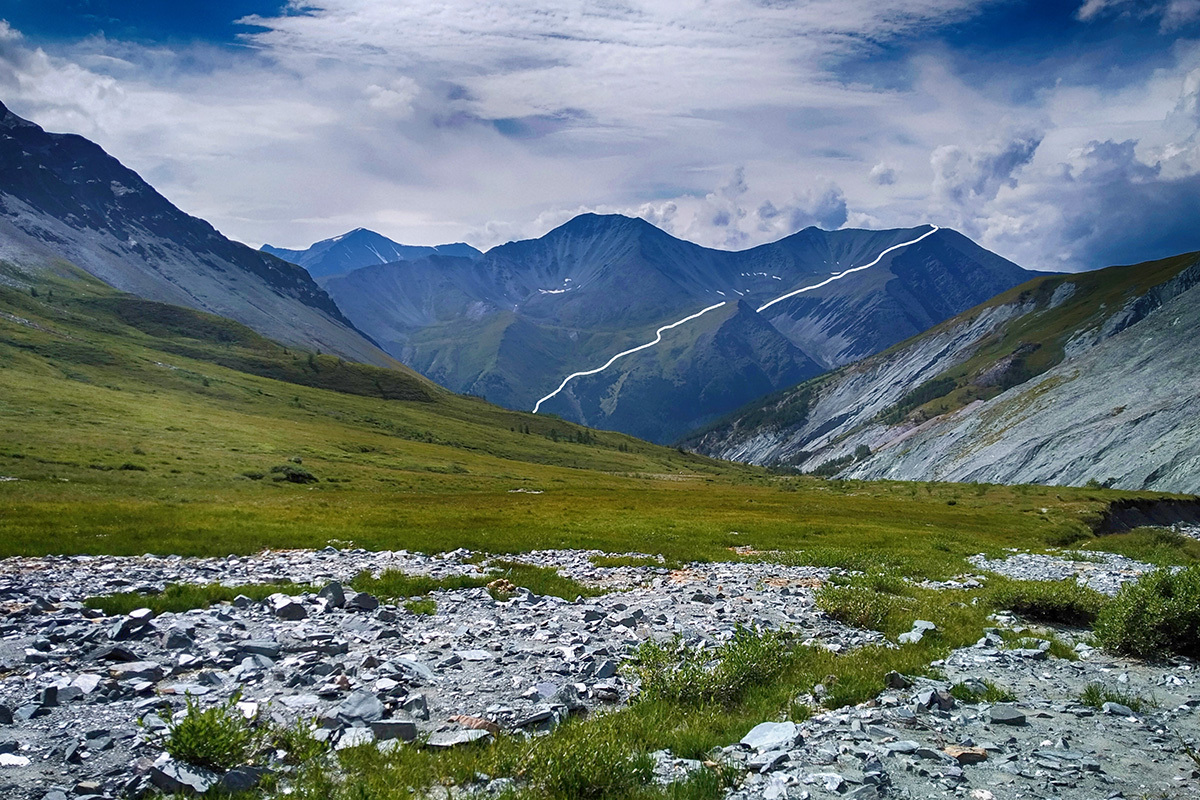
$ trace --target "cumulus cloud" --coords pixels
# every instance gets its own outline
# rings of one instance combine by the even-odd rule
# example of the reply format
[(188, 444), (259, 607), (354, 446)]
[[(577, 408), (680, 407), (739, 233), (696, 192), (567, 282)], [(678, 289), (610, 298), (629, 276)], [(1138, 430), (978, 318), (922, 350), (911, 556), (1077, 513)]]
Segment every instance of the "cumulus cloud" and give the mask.
[(898, 179), (898, 172), (897, 168), (883, 162), (879, 162), (872, 167), (869, 173), (868, 178), (871, 183), (880, 186), (894, 185)]
[(934, 150), (930, 159), (934, 174), (933, 189), (936, 196), (953, 206), (993, 200), (1002, 187), (1016, 187), (1015, 172), (1031, 161), (1042, 139), (1039, 134), (1030, 133), (991, 141), (978, 147), (967, 148), (957, 145), (944, 145)]

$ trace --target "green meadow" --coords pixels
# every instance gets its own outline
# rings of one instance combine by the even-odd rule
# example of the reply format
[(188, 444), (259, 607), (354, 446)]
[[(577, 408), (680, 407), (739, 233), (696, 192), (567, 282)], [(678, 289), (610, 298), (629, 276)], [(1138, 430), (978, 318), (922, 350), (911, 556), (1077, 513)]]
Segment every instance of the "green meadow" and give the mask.
[(753, 557), (756, 552), (781, 550), (814, 563), (871, 562), (912, 574), (945, 575), (963, 569), (962, 556), (1012, 547), (1051, 547), (1086, 541), (1109, 501), (1131, 493), (1091, 489), (823, 481), (722, 462), (548, 417), (500, 409), (479, 398), (454, 396), (406, 370), (382, 370), (282, 347), (229, 320), (121, 295), (82, 276), (47, 280), (36, 289), (0, 288), (0, 476), (19, 479), (0, 482), (0, 555), (97, 553), (211, 555), (327, 545), (438, 551), (463, 547), (500, 554), (550, 547), (594, 548), (613, 553), (651, 552), (675, 561)]

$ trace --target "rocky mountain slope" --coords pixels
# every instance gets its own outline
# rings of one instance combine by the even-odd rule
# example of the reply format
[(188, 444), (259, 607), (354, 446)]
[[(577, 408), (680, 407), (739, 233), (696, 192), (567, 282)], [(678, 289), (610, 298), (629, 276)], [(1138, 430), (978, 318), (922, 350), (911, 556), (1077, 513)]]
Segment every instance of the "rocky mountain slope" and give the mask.
[(1033, 280), (888, 351), (775, 396), (688, 438), (687, 445), (699, 452), (752, 463), (787, 465), (844, 477), (1081, 485), (1093, 481), (1117, 487), (1200, 493), (1200, 364), (1194, 357), (1200, 342), (1200, 254), (1189, 254), (1157, 262)]
[(303, 267), (315, 280), (341, 274), (366, 266), (412, 260), (435, 255), (469, 258), (477, 258), (481, 252), (465, 243), (458, 243), (433, 246), (415, 246), (401, 244), (370, 230), (359, 228), (336, 237), (320, 241), (303, 250), (286, 249), (264, 244), (260, 250)]
[(382, 365), (395, 363), (363, 336), (303, 269), (225, 238), (208, 223), (183, 213), (134, 173), (93, 143), (80, 136), (49, 133), (0, 106), (0, 260), (30, 275), (46, 270), (62, 273), (75, 266), (120, 290), (152, 300), (191, 307), (237, 320), (280, 342)]
[(540, 409), (595, 427), (622, 430), (662, 443), (766, 393), (875, 352), (1021, 282), (1032, 275), (953, 232), (941, 229), (914, 245), (890, 252), (875, 266), (757, 312), (764, 303), (850, 268), (872, 262), (883, 250), (930, 232), (929, 228), (882, 231), (807, 229), (777, 242), (739, 252), (712, 250), (675, 238), (640, 219), (583, 214), (538, 239), (504, 244), (475, 259), (440, 256), (367, 267), (322, 282), (344, 313), (396, 357), (452, 390), (479, 394), (506, 407), (530, 409), (572, 373), (597, 368), (618, 353), (653, 340), (656, 329), (723, 302), (720, 311), (664, 333), (661, 345), (624, 358), (602, 373), (572, 382)]

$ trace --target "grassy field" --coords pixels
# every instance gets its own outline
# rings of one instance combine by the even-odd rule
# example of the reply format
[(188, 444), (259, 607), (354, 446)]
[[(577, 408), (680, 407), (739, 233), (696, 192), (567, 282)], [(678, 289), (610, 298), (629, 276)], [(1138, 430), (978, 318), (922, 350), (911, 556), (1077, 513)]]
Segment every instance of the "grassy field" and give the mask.
[[(618, 434), (590, 431), (555, 418), (508, 411), (441, 390), (412, 373), (390, 372), (286, 350), (227, 320), (124, 296), (83, 278), (23, 290), (0, 286), (0, 476), (20, 479), (0, 482), (0, 555), (91, 553), (215, 555), (328, 545), (439, 551), (462, 546), (498, 554), (557, 546), (660, 553), (673, 560), (734, 558), (732, 548), (794, 551), (813, 562), (869, 560), (916, 574), (946, 574), (963, 568), (962, 556), (1010, 547), (1060, 545), (1091, 537), (1089, 525), (1120, 492), (1040, 487), (829, 482), (706, 459)], [(320, 387), (340, 368), (353, 394)]]

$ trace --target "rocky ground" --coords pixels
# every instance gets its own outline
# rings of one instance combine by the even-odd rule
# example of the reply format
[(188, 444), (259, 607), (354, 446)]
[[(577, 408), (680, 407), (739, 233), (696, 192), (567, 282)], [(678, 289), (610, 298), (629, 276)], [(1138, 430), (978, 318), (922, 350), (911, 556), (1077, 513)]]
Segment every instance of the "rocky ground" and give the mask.
[[(881, 637), (833, 622), (814, 606), (814, 590), (830, 570), (756, 563), (694, 565), (678, 571), (659, 567), (597, 567), (583, 551), (536, 552), (520, 558), (612, 591), (600, 597), (572, 601), (520, 592), (499, 603), (484, 588), (434, 593), (437, 613), (426, 617), (342, 587), (359, 571), (395, 568), (439, 577), (482, 572), (464, 550), (435, 557), (407, 553), (327, 550), (215, 559), (85, 557), (0, 560), (0, 796), (7, 798), (119, 797), (157, 789), (209, 788), (215, 777), (165, 759), (157, 736), (190, 695), (206, 703), (241, 694), (243, 713), (268, 715), (283, 723), (315, 716), (334, 745), (420, 740), (451, 747), (502, 730), (546, 731), (572, 710), (613, 708), (637, 690), (617, 670), (622, 659), (645, 638), (680, 636), (692, 642), (725, 640), (743, 623), (791, 628), (827, 648), (853, 648)], [(993, 635), (938, 664), (945, 680), (893, 678), (893, 686), (868, 705), (820, 714), (798, 726), (768, 721), (721, 755), (748, 770), (733, 798), (868, 797), (1200, 797), (1193, 762), (1180, 742), (1200, 739), (1200, 691), (1192, 663), (1146, 664), (1116, 660), (1080, 645), (1078, 661), (1051, 658), (1037, 641), (1011, 651)], [(179, 614), (106, 616), (81, 605), (86, 597), (121, 591), (155, 591), (172, 582), (246, 584), (283, 580), (325, 587), (319, 594), (240, 601)], [(1004, 562), (980, 562), (979, 567), (1054, 580), (1084, 569), (1089, 583), (1109, 593), (1143, 565), (1118, 560), (1074, 562), (1015, 554)], [(1140, 713), (1117, 706), (1095, 711), (1078, 700), (1089, 682), (1154, 702)], [(954, 701), (947, 692), (954, 683), (988, 680), (1014, 693), (1014, 703)], [(658, 761), (664, 778), (698, 766), (663, 754)], [(253, 781), (253, 774), (231, 773), (227, 781)]]

